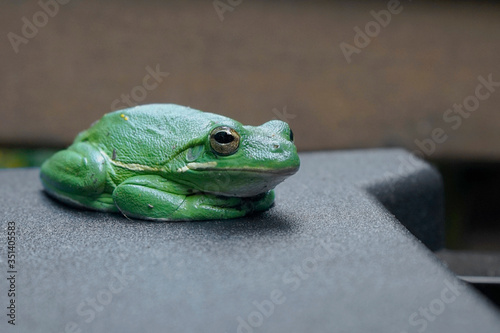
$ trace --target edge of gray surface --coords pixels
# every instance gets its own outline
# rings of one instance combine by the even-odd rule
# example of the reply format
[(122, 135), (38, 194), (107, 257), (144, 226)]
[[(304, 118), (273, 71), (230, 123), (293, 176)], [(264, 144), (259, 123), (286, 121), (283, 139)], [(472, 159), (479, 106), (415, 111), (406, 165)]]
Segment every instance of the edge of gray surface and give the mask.
[[(411, 167), (403, 167), (399, 160), (412, 158), (406, 151), (395, 149), (301, 153), (302, 166), (298, 174), (278, 186), (276, 206), (264, 214), (236, 220), (207, 222), (165, 223), (129, 221), (120, 216), (72, 209), (51, 200), (42, 193), (37, 169), (1, 170), (0, 209), (3, 215), (1, 231), (5, 233), (7, 221), (16, 221), (19, 232), (18, 242), (19, 272), (17, 283), (19, 290), (18, 326), (7, 327), (5, 316), (0, 322), (0, 330), (19, 332), (63, 332), (69, 323), (75, 323), (82, 332), (197, 332), (237, 332), (240, 318), (248, 323), (251, 316), (259, 311), (257, 305), (273, 299), (272, 295), (281, 292), (283, 303), (275, 304), (271, 316), (261, 313), (262, 323), (249, 327), (255, 332), (417, 332), (425, 326), (424, 332), (500, 332), (500, 318), (497, 310), (473, 289), (462, 283), (439, 262), (427, 248), (399, 223), (397, 217), (432, 247), (442, 241), (442, 192), (439, 174), (425, 163), (415, 159)], [(88, 300), (97, 299), (121, 282), (123, 289), (112, 294), (111, 302), (92, 312)], [(6, 247), (0, 242), (1, 273), (0, 290), (6, 290), (5, 267)], [(444, 309), (429, 320), (420, 311), (443, 303)], [(443, 302), (443, 295), (452, 296), (453, 285), (458, 293), (452, 302)], [(409, 206), (416, 213), (406, 214), (402, 208), (409, 201), (416, 201)], [(7, 297), (3, 291), (0, 295), (0, 307), (4, 307)]]

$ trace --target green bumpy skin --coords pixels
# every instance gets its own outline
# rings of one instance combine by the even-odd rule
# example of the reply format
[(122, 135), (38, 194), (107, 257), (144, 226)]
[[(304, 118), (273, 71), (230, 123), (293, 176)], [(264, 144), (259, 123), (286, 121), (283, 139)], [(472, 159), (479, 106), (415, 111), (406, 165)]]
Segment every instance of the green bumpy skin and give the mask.
[(274, 187), (299, 169), (300, 162), (289, 126), (284, 122), (275, 119), (260, 126), (245, 126), (227, 117), (172, 104), (150, 104), (112, 112), (105, 115), (87, 130), (80, 133), (70, 147), (55, 154), (42, 165), (40, 177), (46, 192), (51, 196), (70, 205), (105, 212), (120, 212), (127, 217), (159, 221), (209, 220), (235, 218), (269, 209), (274, 203)]

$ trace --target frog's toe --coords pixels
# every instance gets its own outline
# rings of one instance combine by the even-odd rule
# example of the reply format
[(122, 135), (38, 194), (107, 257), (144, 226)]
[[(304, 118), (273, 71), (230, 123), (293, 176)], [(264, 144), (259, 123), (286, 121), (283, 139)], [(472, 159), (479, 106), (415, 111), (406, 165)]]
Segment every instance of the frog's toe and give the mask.
[(250, 198), (251, 202), (252, 210), (250, 211), (255, 212), (261, 212), (267, 210), (273, 206), (275, 198), (275, 195), (274, 190), (272, 190), (257, 196)]

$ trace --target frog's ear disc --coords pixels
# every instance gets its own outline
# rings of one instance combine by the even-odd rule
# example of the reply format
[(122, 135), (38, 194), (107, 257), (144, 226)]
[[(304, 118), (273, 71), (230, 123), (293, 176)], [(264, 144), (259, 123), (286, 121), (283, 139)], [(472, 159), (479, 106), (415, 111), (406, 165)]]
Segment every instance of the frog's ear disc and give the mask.
[(225, 126), (220, 126), (213, 129), (210, 134), (210, 145), (212, 149), (216, 154), (220, 155), (225, 156), (233, 154), (238, 150), (240, 142), (240, 135), (232, 128)]

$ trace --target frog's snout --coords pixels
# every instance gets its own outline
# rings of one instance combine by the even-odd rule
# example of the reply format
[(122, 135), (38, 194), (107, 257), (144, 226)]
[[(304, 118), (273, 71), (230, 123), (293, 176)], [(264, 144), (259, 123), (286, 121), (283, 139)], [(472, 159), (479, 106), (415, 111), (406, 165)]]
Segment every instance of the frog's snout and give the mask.
[(279, 135), (279, 136), (287, 141), (293, 142), (294, 138), (293, 133), (290, 127), (286, 122), (279, 120), (272, 120), (267, 122), (260, 126), (260, 127), (266, 131), (273, 134), (272, 135), (273, 137), (277, 135)]
[(291, 141), (280, 139), (282, 140), (273, 140), (269, 143), (271, 146), (269, 150), (271, 158), (274, 162), (277, 173), (281, 173), (288, 176), (293, 174), (297, 172), (300, 166), (300, 159), (297, 152), (296, 148), (293, 142)]
[(294, 134), (290, 127), (286, 122), (279, 120), (270, 120), (259, 127), (264, 131), (265, 136), (261, 142), (267, 145), (266, 150), (273, 156), (269, 158), (275, 162), (275, 167), (282, 172), (289, 174), (295, 173), (300, 168), (300, 160), (298, 156), (296, 147), (294, 143)]

